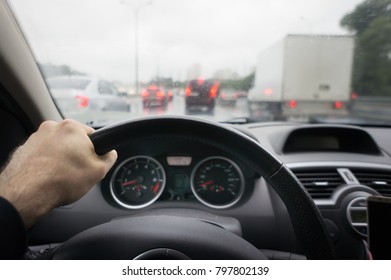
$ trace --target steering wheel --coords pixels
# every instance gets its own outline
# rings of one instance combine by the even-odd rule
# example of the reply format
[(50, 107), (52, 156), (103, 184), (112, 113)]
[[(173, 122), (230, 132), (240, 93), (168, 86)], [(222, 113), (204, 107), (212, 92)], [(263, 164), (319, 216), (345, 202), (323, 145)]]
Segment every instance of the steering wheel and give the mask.
[[(144, 139), (165, 136), (186, 138), (216, 147), (222, 150), (226, 151), (245, 162), (261, 175), (264, 179), (277, 193), (287, 208), (296, 237), (307, 258), (312, 259), (335, 259), (334, 249), (320, 213), (309, 194), (291, 171), (279, 160), (265, 149), (255, 140), (234, 128), (214, 122), (188, 117), (159, 116), (136, 119), (111, 125), (98, 130), (90, 136), (97, 154), (102, 154), (126, 144), (129, 139)], [(264, 255), (250, 243), (238, 236), (218, 226), (195, 219), (160, 215), (156, 216), (148, 216), (124, 218), (96, 226), (78, 234), (62, 244), (53, 255), (53, 259), (132, 259), (142, 255), (146, 258), (211, 259), (267, 259)]]

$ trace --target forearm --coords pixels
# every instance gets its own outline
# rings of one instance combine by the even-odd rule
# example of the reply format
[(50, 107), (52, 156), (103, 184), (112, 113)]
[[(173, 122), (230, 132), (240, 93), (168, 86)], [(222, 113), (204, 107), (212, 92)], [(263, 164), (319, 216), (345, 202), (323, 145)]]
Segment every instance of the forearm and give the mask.
[[(7, 200), (18, 212), (26, 229), (30, 227), (44, 215), (52, 209), (57, 201), (48, 195), (49, 191), (36, 191), (39, 190), (45, 190), (50, 187), (41, 186), (49, 180), (46, 180), (41, 179), (48, 177), (47, 170), (44, 174), (40, 174), (30, 165), (24, 168), (19, 167), (18, 163), (23, 162), (23, 159), (19, 159), (23, 150), (22, 146), (13, 153), (10, 163), (9, 163), (0, 174), (0, 196)], [(40, 166), (39, 157), (33, 164)]]

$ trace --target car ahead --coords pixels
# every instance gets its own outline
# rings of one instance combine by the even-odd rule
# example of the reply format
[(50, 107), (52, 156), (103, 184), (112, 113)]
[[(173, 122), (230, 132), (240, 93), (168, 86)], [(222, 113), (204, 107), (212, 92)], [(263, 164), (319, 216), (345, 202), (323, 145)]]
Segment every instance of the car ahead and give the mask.
[(131, 106), (126, 99), (120, 96), (120, 94), (112, 83), (101, 79), (87, 76), (72, 76), (60, 76), (47, 78), (46, 82), (53, 95), (54, 99), (61, 110), (78, 111), (86, 109), (101, 111), (119, 111), (130, 112)]
[(238, 98), (247, 98), (247, 93), (248, 95), (247, 91), (243, 90), (239, 90), (238, 92), (237, 90)]
[(186, 111), (207, 109), (208, 112), (213, 112), (215, 107), (216, 99), (220, 93), (220, 87), (219, 83), (211, 80), (205, 80), (201, 78), (197, 80), (191, 80), (188, 84), (185, 90), (185, 101)]
[(154, 84), (152, 84), (142, 91), (141, 95), (142, 97), (143, 106), (144, 108), (148, 108), (157, 106), (161, 107), (165, 107), (170, 99), (169, 98), (168, 94), (163, 89), (159, 87)]
[(239, 97), (239, 93), (235, 90), (231, 89), (222, 89), (220, 94), (218, 98), (218, 101), (221, 105), (226, 106), (235, 106), (238, 98)]

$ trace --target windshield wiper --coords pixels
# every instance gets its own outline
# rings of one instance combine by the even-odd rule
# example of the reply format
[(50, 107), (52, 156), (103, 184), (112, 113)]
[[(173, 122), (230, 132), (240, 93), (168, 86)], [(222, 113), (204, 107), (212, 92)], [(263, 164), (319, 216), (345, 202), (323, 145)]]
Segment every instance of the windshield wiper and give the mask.
[(220, 123), (235, 124), (245, 124), (257, 122), (256, 120), (251, 118), (245, 117), (233, 117), (235, 118), (231, 118), (224, 121), (220, 121)]

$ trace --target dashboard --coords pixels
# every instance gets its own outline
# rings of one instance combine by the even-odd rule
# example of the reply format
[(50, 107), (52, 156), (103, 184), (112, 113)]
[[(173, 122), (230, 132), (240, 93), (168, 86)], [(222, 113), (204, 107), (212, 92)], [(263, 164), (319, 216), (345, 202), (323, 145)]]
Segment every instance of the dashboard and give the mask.
[[(241, 236), (258, 248), (288, 252), (301, 253), (285, 205), (254, 168), (244, 160), (223, 147), (215, 146), (187, 137), (164, 134), (155, 137), (130, 139), (116, 148), (119, 156), (116, 164), (103, 180), (84, 197), (72, 205), (60, 207), (34, 227), (30, 233), (31, 245), (50, 243), (61, 243), (76, 234), (95, 225), (130, 216), (166, 213), (173, 209), (186, 216), (191, 211), (198, 211), (204, 220), (215, 222)], [(367, 237), (366, 210), (366, 200), (368, 196), (380, 194), (389, 196), (391, 183), (391, 161), (390, 157), (391, 147), (387, 140), (390, 132), (384, 128), (363, 128), (347, 126), (289, 124), (285, 123), (266, 123), (262, 124), (248, 124), (239, 128), (261, 144), (290, 168), (312, 197), (325, 220), (328, 231), (337, 251), (338, 258), (345, 259), (365, 258), (365, 241)], [(350, 147), (345, 135), (354, 135), (360, 139)], [(322, 138), (317, 147), (309, 137)], [(233, 218), (238, 223), (225, 222), (224, 218)], [(297, 142), (304, 139), (302, 143)]]

